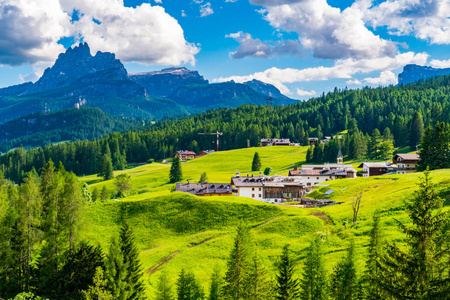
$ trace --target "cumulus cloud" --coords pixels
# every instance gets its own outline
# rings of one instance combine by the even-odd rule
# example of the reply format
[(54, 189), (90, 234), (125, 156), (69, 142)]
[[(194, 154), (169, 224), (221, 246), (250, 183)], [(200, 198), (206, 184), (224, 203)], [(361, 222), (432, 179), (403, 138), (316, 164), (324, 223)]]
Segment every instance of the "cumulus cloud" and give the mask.
[(302, 45), (311, 50), (314, 57), (324, 59), (339, 59), (352, 58), (359, 59), (385, 57), (384, 56), (394, 57), (397, 52), (398, 47), (393, 41), (383, 39), (375, 34), (366, 27), (363, 18), (367, 5), (363, 5), (358, 1), (351, 6), (342, 11), (338, 8), (328, 5), (327, 0), (300, 0), (296, 1), (282, 0), (271, 1), (261, 0), (253, 0), (252, 3), (265, 6), (262, 12), (266, 20), (275, 28), (290, 32), (296, 32)]
[(357, 79), (354, 79), (346, 81), (346, 84), (349, 85), (360, 85), (362, 84), (361, 81), (360, 81)]
[(200, 17), (205, 17), (213, 14), (214, 12), (211, 6), (211, 4), (210, 2), (204, 3), (206, 4), (200, 6)]
[(379, 77), (369, 77), (364, 79), (364, 81), (370, 84), (377, 85), (384, 85), (397, 84), (398, 82), (397, 76), (391, 71), (387, 70), (382, 72), (381, 72)]
[(430, 65), (435, 68), (450, 68), (450, 59), (444, 60), (438, 60), (434, 59), (430, 61)]
[(363, 59), (357, 60), (352, 58), (341, 60), (337, 60), (333, 66), (329, 67), (325, 67), (321, 66), (303, 69), (295, 69), (291, 68), (281, 69), (274, 67), (264, 71), (245, 76), (238, 76), (222, 77), (214, 79), (213, 82), (224, 82), (232, 80), (236, 82), (241, 83), (255, 79), (271, 84), (277, 87), (283, 94), (287, 94), (291, 93), (285, 84), (299, 82), (318, 81), (332, 79), (351, 79), (354, 74), (363, 73), (369, 73), (375, 71), (383, 71), (396, 69), (407, 64), (417, 64), (421, 65), (425, 64), (429, 56), (427, 53), (418, 53), (408, 52), (399, 54), (394, 57), (384, 57), (372, 59)]
[[(59, 53), (64, 51), (64, 47), (57, 42), (63, 37), (75, 37), (76, 42), (82, 40), (88, 43), (93, 51), (108, 51), (116, 53), (117, 57), (126, 62), (137, 62), (146, 64), (177, 65), (184, 63), (195, 64), (195, 56), (199, 51), (198, 47), (185, 40), (183, 30), (176, 20), (166, 13), (163, 7), (155, 6), (145, 3), (135, 8), (125, 7), (122, 0), (113, 0), (94, 1), (86, 0), (23, 0), (19, 1), (5, 0), (0, 3), (0, 64), (9, 65), (31, 64), (47, 62), (47, 66), (54, 61)], [(71, 20), (71, 15), (74, 10), (78, 12), (79, 20)]]
[(312, 96), (316, 95), (316, 92), (313, 90), (310, 91), (302, 90), (298, 88), (297, 89), (296, 94), (299, 96), (303, 97), (306, 96)]
[(240, 44), (236, 51), (230, 53), (230, 56), (236, 59), (251, 57), (266, 58), (278, 55), (297, 56), (301, 56), (302, 53), (300, 44), (296, 41), (292, 40), (285, 40), (273, 43), (273, 44), (267, 41), (262, 41), (259, 39), (253, 39), (249, 33), (244, 33), (242, 31), (230, 34), (225, 37), (236, 39)]
[(389, 0), (383, 2), (378, 5), (366, 10), (364, 14), (363, 18), (367, 23), (375, 28), (386, 26), (391, 35), (413, 35), (417, 38), (429, 41), (432, 44), (450, 44), (450, 2), (447, 0)]

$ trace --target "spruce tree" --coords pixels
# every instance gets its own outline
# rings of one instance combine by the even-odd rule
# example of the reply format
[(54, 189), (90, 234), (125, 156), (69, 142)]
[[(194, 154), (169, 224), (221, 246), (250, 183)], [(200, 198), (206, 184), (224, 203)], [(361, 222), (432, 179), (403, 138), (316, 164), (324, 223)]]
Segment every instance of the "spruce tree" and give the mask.
[(222, 299), (221, 294), (222, 287), (223, 285), (222, 276), (219, 268), (215, 267), (212, 275), (211, 278), (210, 292), (208, 298), (208, 300), (218, 300)]
[(103, 186), (101, 193), (101, 197), (100, 198), (102, 202), (106, 201), (108, 198), (109, 200), (110, 194), (106, 186), (107, 185)]
[(200, 177), (199, 182), (200, 183), (205, 183), (209, 180), (208, 179), (206, 172), (203, 172)]
[(301, 281), (301, 299), (308, 300), (323, 300), (327, 299), (327, 292), (328, 288), (327, 275), (325, 270), (325, 266), (323, 254), (323, 242), (321, 237), (316, 237), (311, 243), (310, 247), (308, 248), (304, 271), (303, 272), (303, 277)]
[(166, 273), (162, 272), (158, 280), (158, 284), (156, 292), (156, 300), (172, 300), (174, 299), (173, 295), (172, 286), (169, 281)]
[(95, 274), (93, 278), (93, 285), (89, 286), (87, 290), (82, 290), (81, 292), (85, 300), (112, 300), (114, 299), (107, 289), (107, 281), (104, 277), (104, 271), (102, 267), (97, 267), (95, 271)]
[(130, 296), (131, 288), (129, 284), (126, 279), (128, 272), (128, 268), (127, 264), (125, 264), (122, 250), (117, 238), (112, 238), (110, 244), (109, 252), (106, 258), (106, 278), (108, 283), (107, 288), (108, 292), (112, 295), (113, 299), (124, 300), (128, 300)]
[(355, 264), (354, 249), (354, 241), (352, 240), (347, 250), (347, 256), (342, 259), (337, 265), (334, 270), (332, 278), (331, 287), (331, 292), (334, 299), (343, 300), (351, 300), (356, 298), (358, 285), (358, 281)]
[(443, 200), (436, 194), (436, 185), (432, 183), (429, 171), (425, 171), (419, 183), (419, 189), (416, 193), (414, 199), (406, 204), (406, 210), (413, 223), (410, 227), (398, 221), (400, 228), (406, 235), (408, 239), (406, 251), (401, 249), (394, 244), (389, 245), (379, 264), (382, 275), (377, 280), (385, 292), (397, 299), (447, 299), (450, 278), (448, 260), (450, 249), (448, 242), (449, 228), (448, 214), (440, 210), (443, 205)]
[(379, 144), (381, 140), (381, 136), (380, 132), (376, 127), (373, 131), (368, 144), (368, 152), (370, 157), (374, 159), (377, 159), (379, 156), (378, 150)]
[(186, 272), (183, 268), (176, 283), (177, 287), (177, 300), (203, 300), (205, 296), (203, 289), (195, 278), (194, 274), (190, 272)]
[(306, 158), (306, 162), (309, 163), (313, 162), (313, 152), (314, 146), (312, 145), (310, 146), (309, 146), (307, 151)]
[(251, 259), (248, 272), (249, 272), (247, 281), (246, 285), (248, 286), (245, 299), (261, 300), (268, 299), (272, 296), (272, 292), (271, 287), (269, 283), (268, 275), (263, 263), (260, 257), (255, 253), (252, 259)]
[(224, 281), (223, 296), (224, 294), (225, 299), (241, 299), (245, 298), (246, 293), (248, 290), (248, 281), (250, 265), (251, 237), (249, 229), (246, 225), (242, 223), (238, 225), (236, 236), (234, 240), (234, 245), (227, 263), (227, 270)]
[(135, 239), (127, 221), (125, 220), (120, 231), (120, 244), (124, 265), (126, 265), (126, 273), (125, 280), (129, 288), (128, 298), (126, 299), (133, 300), (144, 299), (144, 285), (142, 281), (143, 274), (142, 271), (142, 267), (139, 258), (139, 252), (135, 243)]
[(175, 183), (181, 181), (183, 176), (182, 173), (182, 169), (180, 160), (178, 156), (175, 156), (172, 163), (169, 175), (170, 183)]
[(430, 170), (436, 169), (449, 168), (450, 166), (450, 125), (443, 122), (437, 122), (434, 128), (429, 126), (425, 131), (422, 141), (421, 146), (422, 148), (419, 153), (420, 157), (420, 160), (418, 164), (418, 171), (424, 171), (428, 166)]
[(279, 300), (286, 300), (297, 299), (299, 296), (299, 280), (295, 278), (295, 263), (290, 253), (289, 246), (288, 244), (283, 247), (283, 251), (278, 263), (277, 264), (277, 272), (275, 286), (275, 298)]
[(411, 122), (410, 132), (409, 139), (409, 144), (413, 150), (415, 150), (417, 146), (421, 143), (424, 131), (424, 125), (422, 115), (419, 111), (416, 111)]
[(261, 169), (261, 161), (259, 155), (259, 153), (257, 152), (255, 152), (252, 163), (251, 171), (260, 171)]

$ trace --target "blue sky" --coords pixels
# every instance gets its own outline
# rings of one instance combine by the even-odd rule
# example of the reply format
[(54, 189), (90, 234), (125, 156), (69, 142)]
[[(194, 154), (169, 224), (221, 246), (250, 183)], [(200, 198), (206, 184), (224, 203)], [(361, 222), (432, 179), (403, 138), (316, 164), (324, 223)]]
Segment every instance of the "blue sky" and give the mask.
[(59, 53), (82, 40), (89, 43), (93, 55), (97, 51), (113, 51), (124, 63), (129, 72), (151, 71), (173, 66), (183, 66), (196, 70), (211, 82), (234, 80), (240, 83), (255, 78), (275, 85), (287, 96), (298, 99), (306, 99), (334, 89), (395, 84), (397, 76), (405, 64), (412, 63), (437, 67), (450, 67), (450, 5), (447, 0), (362, 0), (354, 1), (332, 0), (146, 0), (101, 0), (97, 1), (81, 0), (6, 0), (0, 3), (0, 87), (37, 79), (46, 67), (51, 66)]

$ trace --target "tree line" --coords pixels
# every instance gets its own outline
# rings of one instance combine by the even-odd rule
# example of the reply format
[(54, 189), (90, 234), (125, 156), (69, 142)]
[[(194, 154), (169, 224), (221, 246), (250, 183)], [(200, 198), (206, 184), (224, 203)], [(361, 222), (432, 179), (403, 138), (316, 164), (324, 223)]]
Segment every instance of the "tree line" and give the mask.
[[(38, 171), (50, 158), (57, 164), (61, 161), (67, 169), (78, 175), (99, 173), (100, 161), (106, 152), (106, 145), (110, 147), (113, 165), (125, 161), (129, 163), (145, 162), (151, 159), (158, 160), (173, 156), (174, 152), (181, 149), (196, 151), (214, 148), (214, 139), (206, 135), (198, 135), (198, 133), (219, 131), (225, 133), (220, 138), (221, 151), (247, 147), (248, 141), (251, 146), (258, 146), (261, 138), (288, 138), (303, 145), (309, 145), (309, 137), (317, 137), (330, 136), (344, 130), (348, 130), (349, 134), (345, 144), (345, 154), (353, 157), (374, 156), (382, 156), (389, 152), (391, 147), (411, 146), (414, 151), (424, 132), (424, 128), (439, 122), (446, 122), (450, 119), (449, 76), (442, 76), (425, 81), (398, 87), (368, 88), (357, 90), (337, 90), (308, 101), (284, 106), (264, 106), (246, 105), (231, 109), (224, 108), (212, 110), (187, 118), (173, 121), (163, 120), (146, 127), (123, 133), (115, 133), (90, 141), (79, 141), (32, 149), (26, 151), (20, 147), (0, 157), (0, 166), (6, 177), (18, 182), (34, 167)], [(372, 141), (376, 128), (382, 139), (376, 136)]]

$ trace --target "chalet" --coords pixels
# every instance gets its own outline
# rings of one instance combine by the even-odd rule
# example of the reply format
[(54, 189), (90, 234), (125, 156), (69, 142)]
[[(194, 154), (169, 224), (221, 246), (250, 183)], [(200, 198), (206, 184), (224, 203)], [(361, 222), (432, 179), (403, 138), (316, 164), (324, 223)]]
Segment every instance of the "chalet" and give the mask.
[(417, 165), (420, 159), (419, 155), (415, 153), (411, 154), (396, 154), (393, 159), (393, 163), (397, 165), (396, 172), (398, 174), (406, 174), (415, 172), (417, 168)]
[(175, 153), (175, 156), (180, 157), (178, 158), (182, 161), (184, 161), (188, 159), (194, 159), (196, 154), (195, 152), (186, 150), (180, 150)]
[(198, 157), (202, 157), (204, 156), (215, 152), (214, 150), (202, 150), (198, 155)]
[(189, 193), (194, 195), (201, 196), (232, 196), (233, 192), (231, 184), (227, 183), (186, 183), (176, 183), (176, 191)]
[(319, 142), (319, 138), (315, 137), (310, 137), (309, 140), (310, 145), (314, 145), (318, 143)]
[(261, 139), (260, 141), (262, 146), (289, 146), (294, 144), (290, 142), (290, 139)]
[(358, 168), (362, 168), (363, 169), (362, 173), (363, 177), (377, 176), (382, 175), (386, 175), (396, 173), (397, 166), (393, 164), (390, 162), (364, 162), (359, 165)]
[(241, 177), (237, 172), (236, 177), (231, 177), (231, 183), (237, 190), (236, 196), (246, 197), (265, 202), (277, 204), (288, 201), (293, 201), (302, 197), (306, 192), (300, 178), (287, 176), (266, 176), (262, 175), (253, 177), (254, 176)]
[(289, 176), (293, 176), (301, 178), (301, 182), (303, 182), (305, 187), (311, 187), (327, 181), (336, 179), (355, 178), (357, 173), (352, 165), (336, 164), (325, 164), (323, 165), (302, 165), (300, 170), (296, 166), (293, 170), (289, 170)]

